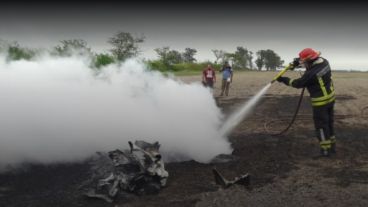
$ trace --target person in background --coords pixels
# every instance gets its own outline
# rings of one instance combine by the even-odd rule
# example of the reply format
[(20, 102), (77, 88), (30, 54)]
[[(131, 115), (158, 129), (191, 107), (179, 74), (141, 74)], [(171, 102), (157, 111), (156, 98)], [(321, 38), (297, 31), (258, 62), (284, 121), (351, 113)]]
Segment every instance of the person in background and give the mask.
[(232, 83), (233, 75), (233, 70), (232, 68), (226, 60), (225, 63), (220, 72), (222, 72), (222, 83), (221, 92), (220, 96), (223, 96), (225, 91), (225, 95), (228, 96), (229, 91), (230, 83)]
[(216, 76), (215, 71), (210, 64), (209, 64), (206, 69), (203, 70), (202, 81), (202, 83), (206, 86), (211, 88), (212, 90), (214, 85), (214, 84), (216, 81)]

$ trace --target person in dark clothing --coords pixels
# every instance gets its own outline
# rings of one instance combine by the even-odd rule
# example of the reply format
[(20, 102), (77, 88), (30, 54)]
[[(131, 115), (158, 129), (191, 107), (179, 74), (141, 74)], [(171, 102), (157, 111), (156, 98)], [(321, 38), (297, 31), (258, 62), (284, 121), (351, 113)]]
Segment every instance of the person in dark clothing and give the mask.
[(297, 79), (291, 79), (287, 77), (279, 77), (277, 81), (296, 88), (302, 88), (306, 87), (310, 94), (312, 107), (313, 107), (313, 117), (317, 138), (319, 139), (321, 155), (324, 156), (328, 156), (332, 153), (336, 153), (336, 141), (334, 129), (334, 113), (335, 95), (333, 83), (331, 76), (331, 69), (328, 61), (320, 56), (320, 53), (310, 48), (306, 48), (299, 53), (299, 58), (295, 58), (292, 64), (294, 68), (304, 64), (306, 71), (302, 77)]

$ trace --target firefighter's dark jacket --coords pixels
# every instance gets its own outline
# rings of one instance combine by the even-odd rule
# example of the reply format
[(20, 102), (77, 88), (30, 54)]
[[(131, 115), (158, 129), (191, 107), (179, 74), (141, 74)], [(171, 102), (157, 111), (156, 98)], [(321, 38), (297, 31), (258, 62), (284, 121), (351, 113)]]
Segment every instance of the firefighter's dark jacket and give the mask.
[(306, 87), (310, 94), (312, 106), (315, 107), (323, 106), (334, 101), (335, 101), (335, 95), (332, 78), (331, 77), (331, 69), (329, 64), (326, 59), (320, 57), (312, 63), (312, 65), (310, 69), (306, 71), (302, 77), (297, 79), (291, 79), (286, 77), (281, 81), (288, 85), (297, 88), (302, 88)]

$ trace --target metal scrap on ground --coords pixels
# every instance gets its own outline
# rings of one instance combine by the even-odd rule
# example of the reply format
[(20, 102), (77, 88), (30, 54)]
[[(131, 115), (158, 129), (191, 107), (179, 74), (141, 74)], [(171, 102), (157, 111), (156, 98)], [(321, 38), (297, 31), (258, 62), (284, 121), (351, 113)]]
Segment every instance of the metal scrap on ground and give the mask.
[(232, 180), (228, 180), (222, 176), (222, 174), (215, 168), (213, 168), (214, 177), (216, 184), (220, 185), (224, 188), (227, 188), (235, 184), (243, 185), (246, 186), (250, 184), (250, 178), (249, 174), (245, 174), (240, 176), (241, 177), (236, 177)]
[[(159, 152), (160, 143), (156, 142), (152, 144), (144, 141), (135, 141), (135, 143), (129, 142), (130, 149), (122, 151), (118, 149), (108, 152), (108, 156), (110, 160), (105, 160), (112, 162), (113, 167), (112, 169), (98, 169), (101, 171), (105, 170), (103, 174), (107, 174), (106, 170), (111, 171), (107, 177), (98, 180), (97, 187), (94, 189), (90, 189), (85, 195), (89, 197), (102, 199), (108, 202), (113, 202), (113, 199), (117, 196), (119, 192), (124, 193), (124, 192), (133, 193), (138, 195), (147, 194), (155, 194), (159, 192), (161, 188), (165, 186), (168, 178), (168, 172), (165, 170), (164, 163)], [(97, 168), (103, 167), (102, 165)]]

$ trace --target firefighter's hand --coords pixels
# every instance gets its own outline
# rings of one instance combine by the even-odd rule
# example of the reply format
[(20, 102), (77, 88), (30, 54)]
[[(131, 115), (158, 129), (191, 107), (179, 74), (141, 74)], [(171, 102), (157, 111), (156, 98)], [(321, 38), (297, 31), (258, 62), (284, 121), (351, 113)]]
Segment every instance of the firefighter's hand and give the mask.
[(293, 62), (290, 63), (291, 67), (292, 65), (291, 70), (292, 70), (299, 66), (300, 64), (300, 58), (294, 58)]
[(284, 77), (281, 76), (276, 79), (278, 82), (283, 82)]
[(289, 78), (280, 76), (280, 77), (276, 79), (278, 82), (281, 82), (287, 85), (288, 83)]

